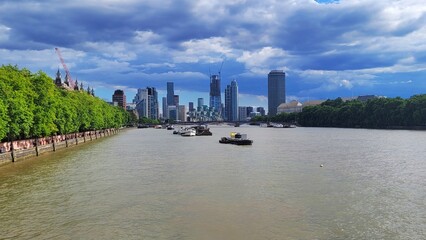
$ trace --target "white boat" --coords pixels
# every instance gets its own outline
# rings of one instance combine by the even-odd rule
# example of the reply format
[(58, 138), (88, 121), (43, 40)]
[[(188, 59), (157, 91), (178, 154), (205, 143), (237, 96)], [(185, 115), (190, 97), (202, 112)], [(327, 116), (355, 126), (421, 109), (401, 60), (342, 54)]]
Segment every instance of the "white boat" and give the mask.
[(182, 135), (180, 136), (196, 136), (196, 130), (192, 128), (190, 128), (182, 130), (180, 134)]

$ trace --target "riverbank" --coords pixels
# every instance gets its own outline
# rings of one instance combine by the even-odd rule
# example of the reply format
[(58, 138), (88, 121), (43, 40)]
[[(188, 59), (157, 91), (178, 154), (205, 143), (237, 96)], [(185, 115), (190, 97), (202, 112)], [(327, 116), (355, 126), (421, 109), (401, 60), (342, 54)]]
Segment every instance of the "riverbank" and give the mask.
[(31, 139), (0, 143), (0, 167), (6, 164), (22, 160), (33, 157), (36, 157), (48, 152), (54, 152), (63, 149), (94, 141), (98, 139), (106, 137), (117, 134), (121, 129), (104, 129), (106, 130), (91, 131), (62, 135), (58, 135), (50, 137)]

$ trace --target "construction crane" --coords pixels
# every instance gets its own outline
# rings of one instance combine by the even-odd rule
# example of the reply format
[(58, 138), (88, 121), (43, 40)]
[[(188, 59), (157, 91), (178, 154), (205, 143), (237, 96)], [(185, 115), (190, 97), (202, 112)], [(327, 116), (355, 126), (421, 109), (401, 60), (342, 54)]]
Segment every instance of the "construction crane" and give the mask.
[(62, 57), (62, 55), (59, 49), (60, 48), (55, 47), (55, 50), (59, 58), (66, 73), (66, 80), (64, 81), (68, 81), (69, 85), (72, 89), (74, 88), (74, 84), (75, 84), (71, 77), (71, 75), (67, 66), (64, 61)]

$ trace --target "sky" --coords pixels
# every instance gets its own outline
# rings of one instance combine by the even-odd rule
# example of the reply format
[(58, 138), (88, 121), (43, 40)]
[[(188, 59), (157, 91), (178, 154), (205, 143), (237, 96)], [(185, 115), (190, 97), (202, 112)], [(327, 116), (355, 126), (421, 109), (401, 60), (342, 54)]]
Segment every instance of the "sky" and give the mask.
[(222, 99), (225, 88), (234, 78), (239, 85), (239, 106), (264, 106), (267, 110), (267, 74), (272, 70), (284, 70), (286, 74), (286, 89), (287, 101), (296, 100), (302, 101), (366, 95), (375, 95), (406, 98), (416, 94), (426, 93), (426, 4), (417, 0), (264, 0), (174, 0), (78, 0), (68, 1), (46, 0), (0, 0), (0, 64), (10, 64), (36, 71), (42, 70), (54, 78), (58, 68), (65, 74), (54, 48), (59, 48), (73, 78), (87, 86), (93, 87), (97, 96), (110, 102), (115, 89), (123, 89), (130, 103), (138, 88), (156, 87), (160, 99), (166, 95), (166, 82), (174, 82), (175, 94), (179, 94), (181, 103), (197, 102), (197, 98), (202, 97), (208, 102), (209, 90), (209, 75), (221, 73)]

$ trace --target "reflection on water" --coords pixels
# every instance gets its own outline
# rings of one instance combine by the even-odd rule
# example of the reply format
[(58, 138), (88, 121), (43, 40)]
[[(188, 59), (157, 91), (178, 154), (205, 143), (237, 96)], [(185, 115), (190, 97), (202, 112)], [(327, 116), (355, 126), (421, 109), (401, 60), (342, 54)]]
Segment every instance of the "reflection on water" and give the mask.
[[(425, 150), (426, 133), (419, 131), (400, 131), (304, 128), (288, 129), (277, 129), (243, 126), (239, 128), (223, 127), (212, 127), (213, 136), (185, 138), (174, 135), (170, 131), (155, 129), (136, 129), (124, 131), (118, 135), (72, 149), (5, 166), (0, 169), (0, 239), (255, 239), (425, 239), (426, 235), (426, 171)], [(254, 142), (252, 146), (239, 146), (218, 144), (219, 138), (236, 130), (246, 133)]]

